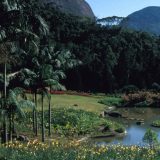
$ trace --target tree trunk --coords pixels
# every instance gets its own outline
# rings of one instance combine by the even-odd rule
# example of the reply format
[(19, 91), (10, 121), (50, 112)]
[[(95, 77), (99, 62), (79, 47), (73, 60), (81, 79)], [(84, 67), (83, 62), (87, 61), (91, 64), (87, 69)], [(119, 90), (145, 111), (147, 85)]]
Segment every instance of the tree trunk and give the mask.
[[(7, 95), (7, 69), (6, 66), (8, 65), (6, 63), (4, 64), (4, 98), (5, 98), (5, 101), (6, 101), (6, 95)], [(6, 102), (5, 102), (5, 105), (6, 105)], [(5, 107), (6, 107), (6, 106)]]
[(11, 117), (12, 121), (12, 133), (16, 134), (16, 132), (14, 120), (14, 113), (12, 113), (12, 119)]
[(48, 135), (51, 136), (51, 86), (50, 88), (50, 92), (49, 95), (50, 93), (49, 102), (49, 110), (47, 111), (49, 111), (48, 115), (49, 119), (49, 123), (48, 121), (49, 126)]
[(41, 96), (42, 100), (41, 98), (42, 102), (42, 142), (46, 141), (45, 140), (45, 134), (44, 121), (44, 102), (43, 104), (44, 96), (42, 92), (42, 98)]
[(10, 110), (9, 121), (9, 139), (12, 143), (12, 132), (13, 134), (12, 130), (13, 132), (12, 123), (12, 116), (13, 112), (12, 114), (13, 110), (12, 112), (12, 106)]
[[(33, 133), (37, 132), (36, 131), (35, 122), (35, 108), (33, 108), (32, 115), (32, 119), (33, 123), (32, 121)], [(33, 96), (32, 101), (34, 102), (35, 101), (34, 98), (34, 93)]]
[(38, 136), (38, 121), (37, 108), (37, 90), (35, 93), (35, 104), (36, 108), (35, 113), (35, 135)]
[(7, 118), (5, 114), (4, 117), (3, 122), (4, 120), (3, 124), (3, 128), (2, 139), (2, 143), (7, 143), (8, 141), (7, 128)]
[[(2, 141), (5, 143), (7, 143), (8, 139), (7, 130), (7, 118), (6, 113), (4, 113), (3, 126), (3, 136)], [(6, 95), (7, 95), (6, 91), (7, 89), (6, 90), (7, 84), (7, 78), (6, 80), (7, 76), (6, 73), (7, 75), (6, 69), (6, 65), (7, 65), (5, 61), (4, 68), (4, 100), (5, 98), (4, 105), (4, 111), (6, 108)]]

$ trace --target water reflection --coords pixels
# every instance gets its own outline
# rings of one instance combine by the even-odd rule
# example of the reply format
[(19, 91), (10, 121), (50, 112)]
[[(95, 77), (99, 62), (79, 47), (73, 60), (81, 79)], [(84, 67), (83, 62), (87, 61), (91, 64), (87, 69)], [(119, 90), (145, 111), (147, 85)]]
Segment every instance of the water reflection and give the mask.
[[(143, 109), (139, 109), (139, 111), (136, 107), (136, 110), (134, 109), (129, 110), (129, 111), (133, 117), (143, 118), (145, 122), (144, 125), (138, 125), (136, 124), (136, 120), (128, 122), (126, 129), (127, 131), (127, 135), (123, 137), (119, 138), (118, 137), (109, 139), (108, 138), (98, 139), (95, 140), (96, 144), (100, 145), (113, 144), (120, 144), (118, 143), (125, 145), (145, 145), (142, 140), (145, 133), (148, 128), (152, 128), (153, 130), (157, 132), (159, 140), (160, 140), (160, 128), (151, 127), (151, 124), (153, 121), (154, 120), (160, 119), (160, 109)], [(142, 110), (143, 110), (143, 114), (142, 115)], [(130, 113), (126, 113), (128, 114)], [(125, 121), (124, 123), (126, 123)], [(141, 114), (138, 114), (139, 113)], [(134, 115), (135, 114), (137, 115)]]

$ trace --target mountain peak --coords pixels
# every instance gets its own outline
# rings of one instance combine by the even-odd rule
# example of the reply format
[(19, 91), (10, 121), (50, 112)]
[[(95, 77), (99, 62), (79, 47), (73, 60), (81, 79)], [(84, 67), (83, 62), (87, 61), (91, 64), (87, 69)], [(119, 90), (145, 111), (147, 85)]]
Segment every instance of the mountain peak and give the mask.
[(131, 14), (121, 22), (121, 26), (127, 28), (133, 29), (141, 31), (145, 31), (153, 34), (160, 35), (160, 7), (156, 6), (150, 6), (145, 8), (144, 8)]
[(95, 17), (93, 12), (91, 8), (88, 3), (84, 0), (42, 0), (45, 2), (43, 3), (48, 3), (54, 7), (58, 8), (59, 9), (63, 12), (72, 14), (78, 16), (88, 17), (92, 19)]

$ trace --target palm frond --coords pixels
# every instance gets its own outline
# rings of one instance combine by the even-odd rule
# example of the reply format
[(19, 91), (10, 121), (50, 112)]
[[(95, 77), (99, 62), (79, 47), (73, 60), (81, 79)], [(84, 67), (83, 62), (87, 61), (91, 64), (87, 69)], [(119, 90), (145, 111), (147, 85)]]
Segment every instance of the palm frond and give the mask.
[(6, 39), (6, 34), (5, 30), (0, 30), (0, 42), (4, 41), (5, 37)]
[(53, 90), (60, 90), (65, 91), (66, 90), (65, 86), (64, 86), (58, 82), (54, 84), (51, 86), (52, 91)]
[[(14, 88), (13, 90), (9, 90), (9, 92), (7, 100), (7, 105), (10, 107), (14, 108), (15, 112), (22, 117), (25, 117), (25, 109), (35, 109), (35, 104), (32, 102), (28, 100), (24, 99), (24, 90), (21, 88)], [(21, 97), (21, 98), (19, 97), (20, 95)]]
[(42, 78), (42, 79), (46, 79), (50, 78), (53, 72), (53, 66), (48, 64), (44, 64), (43, 66), (42, 64), (42, 68), (41, 72), (42, 76), (41, 74)]
[(40, 15), (36, 15), (35, 17), (39, 22), (40, 26), (39, 24), (39, 29), (41, 34), (48, 35), (49, 31), (49, 27), (46, 22)]
[(17, 10), (18, 9), (17, 4), (15, 0), (4, 0), (2, 3), (3, 7), (6, 11)]
[(35, 109), (35, 105), (32, 101), (28, 100), (21, 100), (19, 103), (19, 104), (22, 110), (23, 109)]
[(65, 73), (61, 70), (57, 70), (53, 72), (53, 79), (55, 75), (56, 77), (56, 75), (61, 79), (65, 79), (66, 77)]
[(4, 118), (3, 117), (7, 114), (6, 110), (2, 109), (0, 109), (0, 122), (2, 122), (3, 124)]

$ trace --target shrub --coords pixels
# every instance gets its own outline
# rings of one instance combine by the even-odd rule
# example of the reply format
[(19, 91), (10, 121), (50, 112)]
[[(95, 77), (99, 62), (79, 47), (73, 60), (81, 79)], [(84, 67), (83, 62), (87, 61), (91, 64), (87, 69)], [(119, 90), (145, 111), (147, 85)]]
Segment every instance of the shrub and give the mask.
[[(83, 135), (89, 134), (93, 135), (98, 133), (98, 129), (100, 125), (104, 125), (107, 127), (114, 129), (118, 129), (123, 128), (122, 126), (115, 122), (111, 122), (111, 121), (104, 118), (100, 118), (99, 115), (94, 113), (82, 110), (70, 108), (69, 109), (63, 108), (58, 108), (53, 110), (52, 123), (53, 128), (54, 126), (54, 130), (56, 130), (57, 134), (68, 136)], [(46, 116), (47, 116), (48, 112), (45, 112)], [(47, 124), (47, 121), (46, 122)]]
[(134, 106), (139, 107), (139, 106), (143, 107), (148, 106), (152, 106), (159, 107), (160, 105), (160, 93), (156, 93), (147, 91), (139, 91), (139, 92), (131, 94), (125, 95), (122, 97), (124, 102), (129, 106)]
[(120, 91), (120, 92), (128, 94), (131, 93), (133, 93), (139, 90), (137, 86), (133, 85), (127, 85), (123, 87)]
[(123, 101), (122, 98), (114, 97), (108, 97), (104, 99), (99, 101), (99, 103), (109, 106), (117, 106), (121, 105)]
[(154, 127), (159, 127), (160, 129), (160, 120), (156, 120), (154, 121), (153, 121), (151, 125)]
[(120, 133), (124, 133), (125, 129), (123, 128), (119, 128), (115, 130), (116, 132)]
[(148, 144), (149, 144), (150, 148), (153, 149), (155, 148), (155, 146), (158, 142), (158, 134), (154, 131), (150, 129), (148, 129), (145, 134), (143, 138), (143, 141)]
[(159, 93), (160, 89), (160, 85), (158, 83), (154, 83), (152, 84), (152, 88), (154, 91), (158, 91)]

